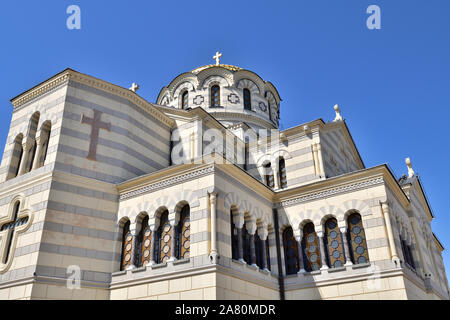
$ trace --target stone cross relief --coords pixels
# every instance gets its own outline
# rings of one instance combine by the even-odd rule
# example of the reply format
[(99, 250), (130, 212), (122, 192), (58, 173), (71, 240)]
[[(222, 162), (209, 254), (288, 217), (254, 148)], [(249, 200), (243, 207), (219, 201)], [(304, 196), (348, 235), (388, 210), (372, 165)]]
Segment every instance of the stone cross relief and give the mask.
[(94, 118), (89, 118), (83, 114), (81, 119), (81, 123), (91, 125), (90, 143), (89, 150), (88, 154), (86, 158), (90, 160), (96, 161), (96, 155), (100, 128), (105, 130), (110, 131), (111, 127), (111, 123), (101, 121), (102, 112), (93, 109), (94, 113)]
[(28, 222), (29, 218), (28, 216), (18, 218), (18, 210), (19, 212), (18, 208), (17, 210), (14, 214), (12, 221), (6, 223), (1, 226), (0, 231), (1, 232), (6, 231), (4, 239), (5, 239), (6, 243), (5, 247), (4, 245), (5, 250), (1, 256), (2, 256), (1, 263), (5, 264), (9, 261), (8, 260), (11, 255), (11, 251), (12, 243), (14, 238), (14, 234), (16, 230), (16, 228)]

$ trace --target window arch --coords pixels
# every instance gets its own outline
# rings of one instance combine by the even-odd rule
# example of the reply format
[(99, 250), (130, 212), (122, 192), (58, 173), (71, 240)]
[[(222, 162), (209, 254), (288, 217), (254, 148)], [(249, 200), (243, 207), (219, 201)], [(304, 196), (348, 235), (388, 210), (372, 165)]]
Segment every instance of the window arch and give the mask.
[(123, 227), (122, 240), (121, 266), (119, 270), (126, 270), (126, 268), (132, 264), (132, 242), (133, 238), (131, 233), (130, 230), (130, 221), (128, 220)]
[(138, 237), (139, 241), (137, 248), (138, 256), (137, 262), (139, 267), (145, 266), (150, 263), (151, 257), (150, 253), (151, 249), (152, 233), (150, 227), (148, 223), (150, 218), (146, 215), (142, 222), (141, 230)]
[(182, 109), (187, 109), (189, 104), (189, 94), (187, 90), (183, 92), (181, 98), (181, 105)]
[(366, 239), (361, 217), (359, 213), (353, 213), (347, 218), (348, 228), (347, 235), (351, 248), (350, 250), (352, 261), (355, 264), (367, 263), (369, 260)]
[(280, 157), (279, 160), (279, 171), (280, 187), (283, 188), (287, 188), (287, 177), (286, 172), (285, 161), (283, 157)]
[(238, 235), (236, 227), (234, 223), (233, 214), (233, 209), (230, 209), (230, 215), (231, 235), (231, 241), (232, 255), (232, 259), (237, 260), (239, 259), (238, 237)]
[(264, 178), (266, 185), (270, 188), (274, 188), (274, 178), (270, 162), (269, 162), (264, 165), (263, 164), (264, 174)]
[(10, 179), (16, 177), (18, 174), (22, 159), (23, 153), (23, 148), (22, 144), (23, 140), (23, 136), (24, 135), (21, 134), (17, 135), (14, 141), (14, 146), (13, 146), (11, 158), (10, 165), (7, 178)]
[(324, 236), (326, 251), (327, 249), (328, 265), (329, 267), (334, 268), (342, 267), (345, 263), (344, 254), (340, 230), (338, 226), (337, 220), (334, 218), (329, 218), (325, 223), (325, 238)]
[(157, 233), (158, 248), (155, 259), (156, 263), (163, 263), (168, 261), (170, 257), (171, 253), (172, 227), (168, 219), (168, 210), (165, 210), (160, 217), (160, 224)]
[(294, 236), (292, 227), (287, 227), (283, 232), (283, 242), (285, 261), (286, 275), (295, 274), (299, 271), (299, 264), (298, 249), (297, 242)]
[(303, 236), (302, 245), (304, 254), (306, 258), (305, 269), (308, 271), (312, 271), (319, 270), (321, 265), (319, 239), (315, 231), (314, 225), (311, 221), (303, 227)]
[(243, 92), (244, 108), (246, 110), (251, 110), (251, 94), (249, 89), (245, 88), (244, 90), (243, 88)]
[(177, 235), (176, 244), (177, 245), (176, 250), (176, 255), (177, 259), (186, 259), (190, 257), (190, 209), (189, 205), (185, 205), (182, 209), (180, 215), (180, 221), (177, 226), (177, 230), (176, 235)]
[(213, 85), (211, 88), (211, 107), (219, 107), (220, 105), (220, 87), (217, 85)]

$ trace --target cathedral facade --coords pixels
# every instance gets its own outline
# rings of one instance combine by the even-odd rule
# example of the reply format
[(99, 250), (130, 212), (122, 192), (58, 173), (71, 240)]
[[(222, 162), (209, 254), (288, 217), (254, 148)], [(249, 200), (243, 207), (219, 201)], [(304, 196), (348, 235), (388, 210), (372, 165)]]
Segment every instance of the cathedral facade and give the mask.
[(0, 299), (377, 299), (449, 299), (449, 288), (442, 257), (443, 246), (431, 230), (433, 216), (420, 180), (407, 158), (407, 174), (396, 178), (387, 165), (366, 168), (337, 105), (333, 121), (314, 120), (283, 131), (278, 130), (281, 98), (275, 86), (248, 70), (219, 63), (220, 54), (216, 54), (217, 63), (183, 73), (160, 91), (156, 103), (150, 103), (137, 94), (137, 84), (128, 89), (67, 69), (12, 99), (13, 114), (0, 169)]

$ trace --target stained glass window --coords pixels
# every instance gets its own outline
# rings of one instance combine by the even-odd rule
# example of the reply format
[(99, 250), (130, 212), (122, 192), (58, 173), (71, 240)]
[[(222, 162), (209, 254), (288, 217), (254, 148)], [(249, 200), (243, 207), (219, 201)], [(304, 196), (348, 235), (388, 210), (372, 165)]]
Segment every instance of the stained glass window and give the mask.
[(350, 244), (351, 250), (350, 248), (351, 253), (352, 261), (355, 264), (367, 263), (369, 260), (366, 239), (361, 217), (358, 213), (352, 213), (348, 218), (348, 227), (347, 236)]
[(127, 221), (124, 226), (123, 228), (122, 249), (121, 266), (121, 270), (125, 270), (127, 267), (131, 265), (132, 261), (132, 242), (133, 238), (131, 233), (130, 230), (130, 221)]
[(238, 239), (237, 229), (236, 228), (233, 219), (233, 211), (231, 208), (230, 212), (230, 216), (231, 234), (231, 239), (232, 255), (232, 259), (238, 260), (239, 258)]
[(167, 210), (161, 214), (160, 221), (160, 225), (158, 230), (159, 253), (156, 257), (157, 259), (156, 263), (163, 263), (168, 261), (170, 257), (171, 253), (172, 228), (168, 219), (168, 212)]
[(190, 254), (190, 208), (187, 204), (182, 209), (180, 215), (180, 221), (177, 227), (177, 251), (176, 255), (178, 259), (185, 259), (189, 258)]
[(182, 95), (182, 109), (186, 109), (188, 107), (188, 103), (189, 97), (188, 91), (185, 91)]
[(283, 242), (285, 259), (286, 273), (288, 275), (292, 274), (296, 274), (299, 270), (298, 249), (297, 242), (294, 236), (292, 227), (289, 227), (284, 230), (283, 235)]
[(244, 103), (244, 109), (247, 110), (251, 110), (251, 94), (249, 90), (248, 89), (244, 89), (243, 91)]
[(220, 87), (217, 85), (215, 85), (211, 87), (211, 107), (219, 107), (220, 105)]
[(271, 167), (271, 163), (269, 162), (263, 166), (264, 168), (264, 172), (266, 185), (270, 188), (274, 188), (274, 178), (273, 173)]
[(149, 219), (147, 215), (143, 220), (142, 225), (142, 227), (139, 236), (139, 251), (138, 249), (139, 255), (139, 266), (145, 266), (150, 262), (151, 258), (150, 254), (152, 237), (152, 233), (150, 228), (148, 224)]
[(303, 231), (303, 239), (302, 243), (304, 254), (306, 258), (305, 269), (308, 271), (312, 271), (319, 270), (321, 265), (319, 239), (315, 231), (314, 225), (313, 223), (309, 223), (304, 226)]
[(279, 169), (280, 183), (280, 187), (282, 188), (286, 188), (287, 186), (287, 178), (286, 171), (285, 162), (284, 158), (280, 158), (279, 161)]
[(327, 252), (329, 267), (334, 268), (342, 267), (345, 263), (343, 248), (341, 237), (340, 230), (338, 226), (336, 218), (331, 218), (326, 221), (325, 226), (325, 245)]

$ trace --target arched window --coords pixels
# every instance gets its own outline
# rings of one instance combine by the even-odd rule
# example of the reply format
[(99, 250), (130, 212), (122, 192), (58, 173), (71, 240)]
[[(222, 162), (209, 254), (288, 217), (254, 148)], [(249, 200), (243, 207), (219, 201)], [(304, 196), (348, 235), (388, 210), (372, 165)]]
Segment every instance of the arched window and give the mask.
[(246, 224), (245, 222), (242, 228), (242, 239), (243, 253), (243, 257), (244, 261), (248, 264), (250, 264), (251, 260), (250, 241), (250, 236), (246, 228)]
[(40, 117), (40, 113), (39, 112), (35, 112), (32, 117), (30, 121), (29, 132), (29, 137), (33, 139), (33, 144), (29, 152), (29, 156), (27, 160), (26, 167), (26, 171), (24, 172), (28, 172), (31, 171), (34, 159), (36, 155), (37, 144), (35, 140), (39, 121)]
[(368, 252), (367, 248), (366, 239), (361, 217), (358, 213), (354, 213), (349, 216), (347, 220), (348, 224), (348, 228), (347, 235), (351, 248), (351, 256), (353, 264), (358, 264), (365, 263), (369, 262)]
[(47, 156), (51, 132), (51, 123), (50, 121), (46, 121), (42, 126), (41, 133), (41, 139), (45, 139), (43, 141), (42, 149), (38, 165), (38, 167), (40, 167), (45, 164), (45, 163)]
[(329, 218), (325, 223), (325, 246), (327, 249), (328, 263), (329, 267), (334, 268), (342, 267), (345, 263), (342, 241), (341, 240), (341, 235), (340, 230), (338, 226), (336, 218)]
[(233, 218), (233, 209), (230, 209), (230, 215), (231, 235), (231, 239), (232, 255), (232, 259), (237, 260), (239, 259), (238, 237), (237, 229), (236, 229)]
[(211, 107), (219, 107), (220, 105), (220, 87), (217, 85), (215, 85), (211, 87)]
[(245, 88), (246, 89), (243, 89), (244, 107), (245, 110), (251, 110), (251, 94), (249, 90)]
[(189, 94), (187, 90), (183, 92), (182, 97), (182, 109), (184, 109), (188, 108), (188, 106)]
[(133, 238), (130, 231), (130, 221), (127, 221), (123, 227), (122, 245), (121, 262), (121, 266), (120, 270), (126, 270), (126, 268), (132, 264), (132, 240)]
[(23, 153), (23, 148), (22, 144), (23, 140), (23, 136), (24, 135), (20, 134), (15, 138), (14, 143), (14, 145), (12, 151), (11, 160), (9, 169), (7, 179), (15, 178), (18, 174), (22, 159)]
[(315, 231), (314, 225), (313, 223), (309, 223), (304, 226), (303, 231), (303, 236), (302, 245), (304, 250), (303, 251), (306, 258), (305, 262), (305, 269), (308, 271), (312, 271), (319, 270), (321, 265), (320, 254), (319, 239)]
[(280, 157), (279, 160), (279, 171), (280, 187), (283, 188), (287, 188), (287, 177), (286, 172), (285, 161), (283, 157)]
[(177, 245), (176, 250), (176, 255), (177, 259), (185, 259), (189, 258), (190, 254), (190, 209), (189, 205), (185, 205), (182, 209), (180, 215), (180, 221), (177, 226), (177, 237), (176, 241)]
[(274, 188), (274, 178), (270, 161), (263, 166), (264, 172), (264, 176), (266, 185), (270, 188)]
[(298, 249), (297, 242), (294, 236), (293, 231), (291, 227), (287, 227), (283, 233), (283, 243), (285, 260), (286, 274), (288, 275), (292, 274), (296, 274), (299, 270), (299, 264)]
[(141, 230), (138, 239), (139, 239), (139, 243), (136, 249), (136, 250), (139, 254), (139, 256), (137, 260), (139, 264), (140, 267), (145, 266), (149, 263), (150, 263), (151, 258), (150, 254), (152, 237), (152, 233), (150, 227), (148, 223), (149, 219), (148, 214), (143, 220)]
[(166, 210), (160, 215), (160, 224), (157, 233), (158, 244), (158, 248), (155, 259), (156, 263), (165, 263), (170, 258), (171, 252), (172, 227), (168, 219), (168, 211)]
[(263, 250), (262, 241), (259, 236), (258, 231), (259, 230), (256, 230), (254, 238), (255, 246), (256, 260), (256, 264), (259, 268), (263, 268), (263, 263), (264, 265), (263, 258), (263, 253), (262, 248)]
[(269, 235), (266, 240), (266, 268), (269, 270), (271, 270), (270, 253), (270, 246)]
[(400, 239), (401, 247), (404, 259), (406, 264), (410, 267), (414, 269), (415, 269), (415, 266), (412, 253), (411, 246), (408, 245), (406, 241), (401, 238)]

